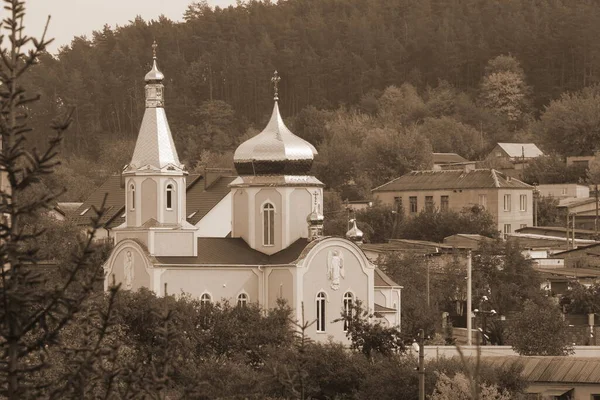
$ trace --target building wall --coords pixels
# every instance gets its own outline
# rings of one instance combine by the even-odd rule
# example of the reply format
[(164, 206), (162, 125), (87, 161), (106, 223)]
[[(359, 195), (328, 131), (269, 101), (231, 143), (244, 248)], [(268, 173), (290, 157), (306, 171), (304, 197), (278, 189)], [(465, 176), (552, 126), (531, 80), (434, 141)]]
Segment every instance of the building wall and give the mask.
[(143, 225), (147, 221), (152, 218), (158, 220), (158, 207), (157, 184), (155, 180), (151, 178), (147, 178), (142, 182), (141, 187), (141, 200), (138, 206), (136, 203), (136, 208), (139, 207), (141, 208), (141, 220), (139, 220), (137, 225)]
[[(313, 194), (306, 188), (296, 188), (291, 192), (289, 202), (289, 223), (289, 234), (288, 243), (290, 244), (301, 238), (308, 238), (308, 225), (306, 219), (312, 210), (313, 200)], [(312, 188), (318, 194), (317, 198), (321, 199), (321, 188)], [(320, 199), (319, 202), (318, 206), (320, 207)]]
[[(532, 189), (513, 189), (509, 190), (505, 189), (500, 189), (497, 193), (498, 204), (497, 219), (499, 231), (502, 233), (512, 233), (517, 229), (527, 226), (533, 226), (533, 193)], [(510, 210), (505, 210), (504, 203), (505, 195), (510, 195)], [(526, 198), (524, 210), (521, 209), (520, 202), (520, 196), (526, 196)], [(505, 229), (506, 225), (510, 225), (510, 231), (508, 232)]]
[(568, 268), (583, 267), (600, 267), (600, 246), (597, 246), (590, 249), (586, 249), (576, 250), (561, 254), (556, 256), (564, 259), (564, 266)]
[[(253, 228), (251, 224), (249, 228), (254, 230), (255, 243), (249, 242), (250, 246), (266, 254), (273, 254), (283, 249), (282, 223), (285, 216), (283, 207), (282, 196), (275, 188), (261, 188), (255, 196), (255, 206), (254, 210), (255, 218), (255, 223)], [(264, 245), (264, 238), (263, 207), (267, 202), (271, 203), (275, 208), (274, 216), (275, 220), (274, 225), (274, 245)]]
[(538, 185), (537, 188), (540, 192), (540, 196), (551, 196), (555, 198), (589, 198), (589, 186), (579, 185), (574, 183), (568, 184), (546, 184)]
[(198, 229), (197, 234), (198, 237), (225, 237), (232, 232), (232, 195), (230, 192), (202, 218), (196, 225)]
[(130, 242), (115, 248), (105, 267), (105, 288), (112, 283), (121, 284), (121, 289), (126, 290), (139, 290), (141, 287), (152, 288), (151, 271), (148, 267), (146, 256), (142, 253), (137, 245)]
[(232, 218), (233, 216), (232, 225), (232, 237), (240, 237), (244, 239), (246, 243), (250, 243), (249, 218), (250, 218), (249, 211), (249, 195), (247, 189), (232, 189)]
[(148, 248), (148, 238), (149, 232), (138, 232), (124, 231), (114, 230), (115, 240), (115, 244), (123, 240), (128, 238), (137, 240), (144, 244)]
[(183, 267), (179, 268), (173, 267), (169, 267), (162, 274), (160, 279), (161, 283), (160, 287), (162, 292), (165, 282), (167, 285), (167, 289), (170, 294), (180, 294), (185, 293), (197, 298), (200, 298), (203, 293), (208, 293), (214, 302), (225, 300), (229, 301), (235, 305), (237, 301), (237, 296), (241, 293), (247, 294), (249, 302), (259, 302), (259, 279), (260, 273), (257, 268), (216, 267), (212, 268), (208, 267)]
[(166, 231), (162, 232), (156, 231), (154, 234), (154, 238), (149, 247), (151, 254), (158, 256), (192, 256), (194, 253), (194, 247), (195, 237), (193, 231), (182, 232), (180, 231)]
[(267, 294), (267, 308), (271, 309), (276, 307), (278, 298), (286, 301), (287, 305), (296, 308), (296, 305), (294, 301), (295, 296), (294, 291), (294, 275), (290, 268), (269, 268), (264, 271), (267, 276), (267, 286), (265, 290)]

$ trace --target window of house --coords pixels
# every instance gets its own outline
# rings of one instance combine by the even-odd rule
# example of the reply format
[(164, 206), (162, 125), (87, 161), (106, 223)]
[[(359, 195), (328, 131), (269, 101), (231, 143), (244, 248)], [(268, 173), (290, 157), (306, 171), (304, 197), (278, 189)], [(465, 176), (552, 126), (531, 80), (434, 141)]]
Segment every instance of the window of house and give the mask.
[(326, 305), (326, 296), (324, 292), (319, 292), (317, 296), (316, 303), (316, 311), (317, 315), (316, 322), (316, 328), (317, 332), (325, 332), (325, 327)]
[(567, 188), (565, 187), (561, 189), (563, 190), (561, 191), (562, 195), (566, 195), (567, 193)]
[[(343, 300), (343, 306), (344, 314), (347, 316), (351, 316), (352, 312), (353, 303), (354, 297), (352, 293), (347, 291), (344, 295)], [(344, 319), (344, 331), (348, 331), (348, 321)]]
[(210, 294), (206, 293), (202, 293), (200, 301), (202, 306), (204, 306), (208, 305), (212, 303), (212, 299)]
[(511, 232), (512, 232), (511, 225), (509, 224), (504, 224), (504, 238), (506, 239)]
[(487, 206), (487, 194), (479, 194), (478, 197), (478, 203), (482, 208), (486, 208)]
[(167, 210), (172, 210), (172, 204), (173, 190), (173, 186), (172, 184), (168, 184), (166, 188), (166, 206)]
[(502, 152), (498, 151), (495, 152), (496, 157), (502, 157)]
[(527, 209), (527, 195), (523, 194), (521, 195), (520, 196), (520, 211), (526, 211)]
[(263, 207), (263, 246), (270, 246), (274, 245), (274, 224), (275, 220), (274, 216), (275, 210), (274, 206), (270, 203), (266, 203)]
[(511, 194), (505, 194), (504, 196), (504, 200), (503, 207), (504, 211), (511, 211)]
[(394, 201), (395, 211), (400, 211), (404, 208), (403, 207), (402, 197), (397, 196), (399, 197), (394, 197)]
[(600, 400), (600, 394), (591, 394), (591, 396), (590, 400)]
[(417, 201), (417, 197), (415, 196), (411, 196), (409, 197), (410, 213), (417, 213), (418, 211)]
[(433, 211), (434, 207), (434, 205), (433, 196), (425, 196), (425, 207), (426, 211)]
[(449, 196), (447, 195), (443, 195), (445, 196), (441, 196), (440, 203), (440, 210), (443, 211), (448, 211), (449, 209)]
[(237, 298), (237, 306), (241, 307), (245, 307), (247, 305), (248, 299), (248, 295), (244, 293), (240, 293)]
[(130, 210), (135, 210), (135, 186), (132, 182), (129, 187), (130, 195)]

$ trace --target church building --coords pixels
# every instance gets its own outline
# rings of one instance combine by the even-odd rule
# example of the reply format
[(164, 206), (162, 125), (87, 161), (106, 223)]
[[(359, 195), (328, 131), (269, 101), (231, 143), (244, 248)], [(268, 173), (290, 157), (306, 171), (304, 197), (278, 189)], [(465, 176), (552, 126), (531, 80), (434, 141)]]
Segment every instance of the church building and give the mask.
[(189, 294), (205, 302), (217, 302), (225, 299), (240, 306), (254, 301), (266, 310), (275, 307), (278, 299), (285, 299), (293, 309), (297, 320), (302, 320), (302, 304), (306, 321), (317, 321), (309, 329), (308, 335), (316, 341), (346, 341), (343, 322), (333, 322), (358, 299), (386, 325), (400, 326), (401, 287), (386, 276), (367, 258), (361, 248), (362, 236), (355, 223), (345, 238), (323, 236), (323, 183), (310, 173), (316, 150), (311, 144), (292, 133), (283, 122), (278, 106), (277, 85), (279, 78), (276, 72), (273, 78), (275, 93), (273, 109), (270, 120), (262, 132), (241, 144), (234, 153), (234, 165), (238, 175), (230, 184), (231, 212), (225, 217), (212, 222), (217, 232), (230, 231), (229, 235), (211, 237), (186, 220), (186, 171), (179, 159), (165, 113), (163, 75), (158, 69), (155, 54), (152, 69), (145, 77), (146, 107), (132, 159), (123, 172), (125, 188), (125, 222), (114, 229), (115, 246), (105, 265), (105, 289), (115, 280), (124, 290), (136, 290), (142, 287), (151, 288), (158, 296)]

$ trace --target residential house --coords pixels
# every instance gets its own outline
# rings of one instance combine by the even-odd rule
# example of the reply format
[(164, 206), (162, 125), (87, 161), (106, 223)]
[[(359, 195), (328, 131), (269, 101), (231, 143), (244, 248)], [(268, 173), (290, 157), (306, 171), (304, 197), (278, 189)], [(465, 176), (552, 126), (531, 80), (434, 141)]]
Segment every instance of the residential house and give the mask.
[(494, 166), (501, 166), (499, 165), (507, 166), (512, 165), (512, 168), (519, 170), (523, 169), (527, 162), (531, 161), (531, 160), (544, 155), (542, 151), (533, 143), (498, 143), (486, 157), (486, 161), (493, 163)]
[[(515, 231), (520, 234), (527, 234), (550, 237), (562, 238), (566, 238), (567, 232), (566, 227), (542, 226), (528, 226), (520, 228)], [(586, 229), (582, 229), (576, 228), (574, 231), (575, 240), (580, 239), (594, 241), (597, 235), (595, 231)], [(573, 235), (573, 230), (569, 229), (569, 236), (572, 237)]]
[(590, 193), (589, 186), (572, 183), (565, 183), (563, 184), (541, 184), (536, 186), (540, 196), (547, 197), (553, 197), (560, 200), (567, 199), (587, 199), (590, 197)]
[(583, 246), (578, 246), (577, 248), (555, 253), (553, 257), (565, 259), (564, 260), (565, 267), (572, 268), (600, 268), (600, 243), (597, 242)]
[(596, 155), (589, 155), (587, 156), (567, 156), (566, 159), (566, 163), (567, 167), (575, 166), (579, 166), (583, 168), (589, 168), (591, 162), (595, 160), (596, 159)]
[(384, 203), (403, 211), (406, 216), (414, 215), (425, 209), (433, 209), (461, 211), (465, 207), (476, 205), (482, 206), (491, 213), (498, 225), (499, 232), (508, 235), (518, 228), (532, 225), (533, 219), (533, 187), (493, 169), (475, 169), (467, 168), (463, 170), (421, 171), (413, 171), (376, 188), (372, 192), (374, 197)]

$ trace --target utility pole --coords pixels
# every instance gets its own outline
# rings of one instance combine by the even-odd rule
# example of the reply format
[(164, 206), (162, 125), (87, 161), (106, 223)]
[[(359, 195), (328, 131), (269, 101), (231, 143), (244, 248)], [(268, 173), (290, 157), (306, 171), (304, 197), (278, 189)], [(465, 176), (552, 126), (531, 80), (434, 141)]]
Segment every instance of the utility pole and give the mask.
[(424, 330), (420, 328), (419, 335), (419, 364), (418, 368), (419, 378), (419, 400), (425, 400), (425, 381), (424, 358)]
[(599, 197), (598, 190), (598, 184), (595, 184), (595, 216), (594, 227), (596, 237), (598, 234), (598, 220), (599, 214), (598, 195)]
[(472, 259), (471, 250), (468, 250), (467, 257), (467, 318), (467, 345), (472, 345), (472, 284)]

